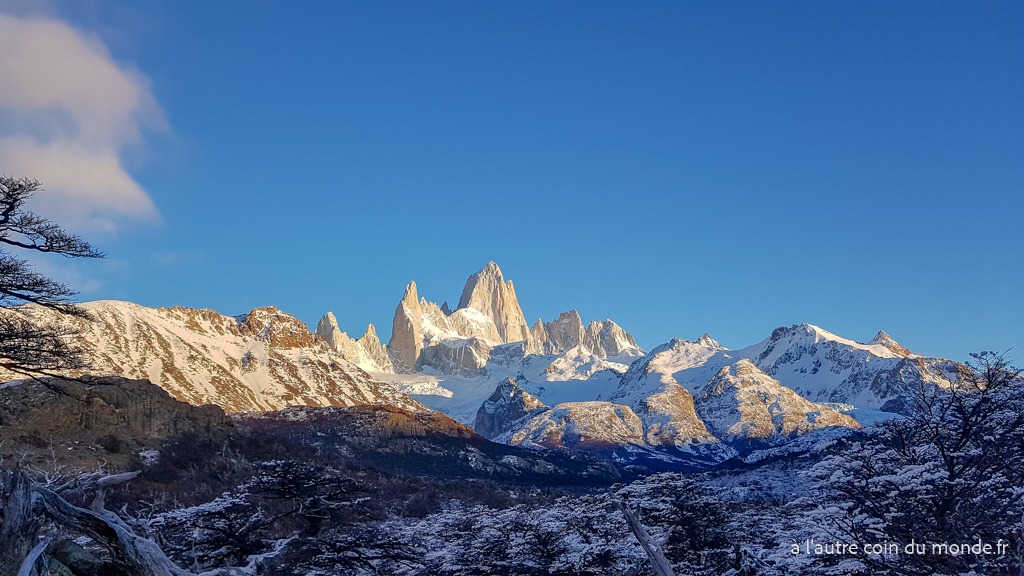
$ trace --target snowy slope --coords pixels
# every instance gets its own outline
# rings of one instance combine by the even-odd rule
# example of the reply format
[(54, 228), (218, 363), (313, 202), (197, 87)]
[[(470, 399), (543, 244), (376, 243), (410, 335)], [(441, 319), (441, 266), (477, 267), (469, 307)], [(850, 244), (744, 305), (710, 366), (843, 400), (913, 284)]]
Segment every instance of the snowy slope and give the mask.
[(749, 359), (767, 374), (798, 393), (815, 402), (845, 403), (861, 409), (898, 409), (905, 394), (922, 383), (948, 386), (957, 373), (956, 363), (942, 359), (926, 358), (912, 354), (882, 331), (867, 345), (843, 338), (811, 324), (777, 328), (768, 339), (736, 352), (736, 356)]
[(469, 424), (473, 423), (478, 409), (501, 382), (509, 378), (515, 379), (529, 392), (548, 405), (574, 401), (594, 400), (615, 390), (633, 357), (601, 357), (580, 346), (562, 354), (540, 355), (526, 355), (519, 342), (494, 347), (484, 368), (476, 375), (447, 374), (430, 366), (422, 367), (416, 374), (374, 374), (378, 378), (383, 379), (427, 406), (445, 413), (458, 421)]
[[(92, 364), (86, 373), (149, 379), (178, 399), (193, 404), (216, 404), (231, 412), (275, 410), (293, 405), (346, 406), (365, 404), (387, 404), (408, 409), (423, 407), (390, 385), (376, 380), (344, 359), (320, 340), (299, 320), (272, 307), (258, 308), (242, 316), (230, 317), (213, 311), (179, 307), (154, 309), (119, 301), (97, 301), (81, 305), (93, 317), (93, 321), (63, 317), (40, 307), (23, 307), (23, 311), (41, 319), (74, 326), (83, 334), (79, 340)], [(16, 378), (14, 374), (0, 374), (3, 380)]]
[(706, 385), (696, 401), (696, 409), (701, 418), (718, 437), (730, 441), (754, 441), (776, 444), (821, 428), (831, 427), (860, 428), (855, 420), (826, 406), (809, 401), (770, 377), (748, 360), (743, 359), (723, 369)]

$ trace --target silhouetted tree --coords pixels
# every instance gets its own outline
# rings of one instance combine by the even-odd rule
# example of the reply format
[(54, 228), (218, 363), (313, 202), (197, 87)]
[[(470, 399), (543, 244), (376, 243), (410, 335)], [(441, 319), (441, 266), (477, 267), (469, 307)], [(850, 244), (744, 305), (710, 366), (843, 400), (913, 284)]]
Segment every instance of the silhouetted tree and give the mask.
[(71, 316), (85, 317), (86, 313), (70, 300), (77, 293), (68, 286), (38, 273), (26, 259), (16, 256), (14, 252), (55, 254), (70, 258), (101, 258), (105, 256), (78, 236), (67, 232), (59, 225), (26, 209), (26, 202), (42, 189), (40, 183), (34, 179), (0, 176), (0, 367), (23, 375), (38, 375), (82, 366), (81, 354), (67, 339), (74, 334), (66, 328), (51, 322), (42, 322), (17, 305), (31, 303)]

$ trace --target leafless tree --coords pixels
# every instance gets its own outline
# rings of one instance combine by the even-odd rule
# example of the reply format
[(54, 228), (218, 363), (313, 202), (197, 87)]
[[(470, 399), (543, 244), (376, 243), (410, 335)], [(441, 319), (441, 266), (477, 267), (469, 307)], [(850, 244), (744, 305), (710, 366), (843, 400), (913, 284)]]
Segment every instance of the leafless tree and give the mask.
[(69, 339), (74, 334), (58, 324), (39, 322), (18, 305), (34, 304), (75, 317), (86, 317), (86, 312), (73, 304), (74, 290), (35, 271), (29, 261), (15, 254), (55, 254), (70, 258), (103, 258), (103, 254), (77, 235), (68, 233), (59, 225), (27, 209), (26, 204), (42, 187), (35, 179), (0, 176), (0, 366), (10, 371), (30, 376), (45, 375), (58, 371), (82, 367), (83, 361), (79, 352)]
[[(1022, 542), (1020, 520), (1024, 510), (1024, 431), (1024, 380), (1020, 369), (1011, 366), (1005, 355), (983, 351), (961, 367), (959, 376), (949, 388), (925, 383), (912, 395), (910, 416), (888, 422), (874, 435), (847, 446), (846, 450), (822, 462), (814, 472), (837, 500), (814, 514), (812, 519), (839, 539), (855, 542), (939, 543), (1006, 542), (1013, 551)], [(986, 574), (1014, 573), (1021, 559), (1001, 549), (999, 555), (939, 555), (929, 554), (864, 557), (863, 562), (872, 570), (896, 574), (951, 574), (968, 572), (972, 567), (984, 566)], [(850, 573), (848, 566), (838, 568)]]

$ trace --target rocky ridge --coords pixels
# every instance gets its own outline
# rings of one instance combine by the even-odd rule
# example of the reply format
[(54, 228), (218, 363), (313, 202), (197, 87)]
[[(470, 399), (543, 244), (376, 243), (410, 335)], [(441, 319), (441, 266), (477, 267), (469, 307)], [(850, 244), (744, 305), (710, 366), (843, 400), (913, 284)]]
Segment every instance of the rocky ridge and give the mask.
[[(151, 380), (179, 400), (195, 405), (216, 404), (229, 412), (266, 411), (297, 405), (328, 406), (348, 406), (364, 404), (387, 404), (415, 410), (423, 406), (389, 384), (376, 380), (346, 360), (311, 332), (301, 321), (273, 307), (257, 308), (242, 316), (226, 316), (213, 311), (180, 307), (155, 309), (118, 301), (98, 301), (80, 305), (92, 319), (66, 317), (36, 306), (20, 307), (17, 312), (62, 325), (80, 333), (78, 340), (90, 364), (89, 374)], [(0, 373), (0, 379), (15, 379), (18, 375)]]
[(328, 312), (319, 321), (314, 334), (323, 340), (334, 350), (351, 363), (368, 372), (394, 373), (394, 367), (386, 349), (379, 339), (373, 324), (369, 324), (363, 335), (357, 339), (353, 339), (345, 332), (341, 331), (337, 320), (333, 312)]
[(843, 338), (814, 325), (801, 324), (776, 329), (767, 340), (732, 353), (739, 358), (746, 358), (768, 375), (811, 401), (846, 404), (863, 409), (873, 409), (896, 412), (905, 401), (908, 392), (918, 388), (923, 383), (948, 387), (961, 371), (958, 364), (950, 360), (923, 357), (912, 353), (882, 331), (866, 345)]
[(555, 320), (545, 323), (539, 318), (530, 330), (529, 335), (528, 353), (546, 355), (560, 354), (581, 346), (602, 357), (633, 356), (643, 356), (643, 351), (632, 336), (612, 320), (592, 321), (585, 327), (579, 313), (575, 309), (563, 313)]
[(445, 305), (441, 306), (420, 297), (415, 281), (408, 284), (396, 309), (392, 324), (392, 335), (387, 347), (396, 372), (414, 373), (425, 368), (430, 368), (451, 376), (474, 377), (484, 375), (495, 347), (523, 342), (521, 357), (531, 354), (559, 354), (582, 345), (598, 356), (638, 356), (643, 354), (633, 337), (611, 320), (591, 322), (586, 328), (576, 310), (563, 314), (555, 321), (546, 324), (539, 320), (531, 329), (527, 324), (511, 280), (506, 280), (497, 264), (490, 262), (468, 278), (456, 310), (452, 311)]

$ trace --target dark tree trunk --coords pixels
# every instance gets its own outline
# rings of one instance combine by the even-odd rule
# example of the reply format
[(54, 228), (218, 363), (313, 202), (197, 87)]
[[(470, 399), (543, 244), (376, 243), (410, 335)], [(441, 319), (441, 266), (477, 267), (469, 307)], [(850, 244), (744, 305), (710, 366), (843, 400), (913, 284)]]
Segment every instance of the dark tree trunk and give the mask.
[(656, 541), (647, 531), (633, 512), (623, 502), (616, 502), (623, 515), (629, 527), (640, 544), (648, 556), (655, 573), (659, 576), (675, 576), (671, 564), (666, 558), (662, 550), (663, 541)]
[(32, 511), (31, 481), (20, 469), (12, 472), (0, 471), (0, 574), (17, 574), (22, 563), (37, 542), (41, 523)]

